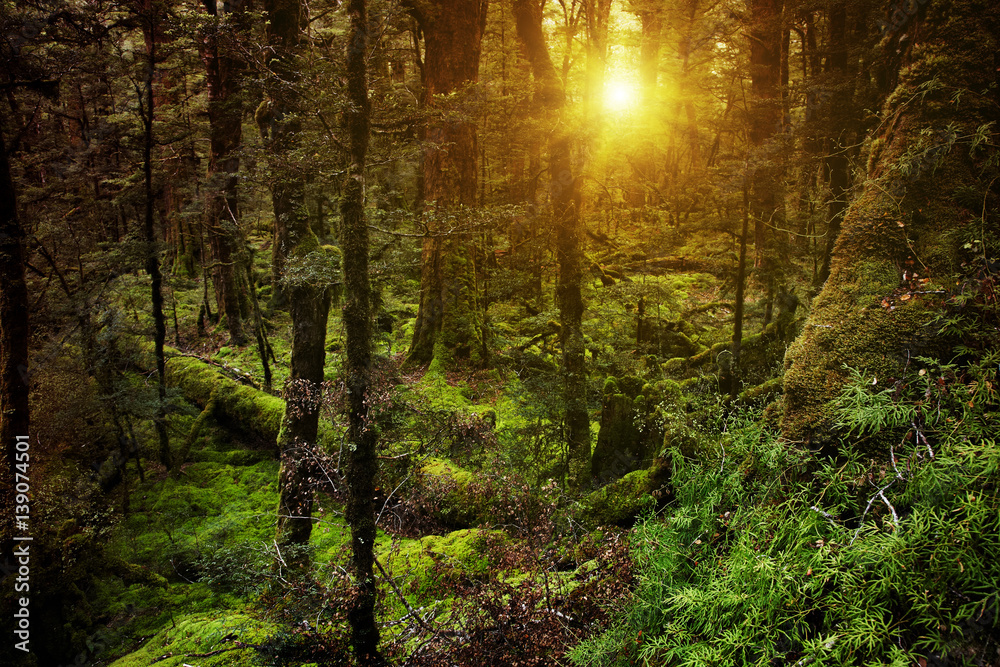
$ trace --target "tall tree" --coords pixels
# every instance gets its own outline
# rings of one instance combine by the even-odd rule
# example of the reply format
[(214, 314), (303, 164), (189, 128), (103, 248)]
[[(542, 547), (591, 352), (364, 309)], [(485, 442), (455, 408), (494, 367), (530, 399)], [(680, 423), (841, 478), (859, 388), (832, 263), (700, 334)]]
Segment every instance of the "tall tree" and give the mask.
[(151, 298), (154, 327), (154, 350), (157, 373), (157, 387), (158, 399), (154, 420), (159, 446), (159, 457), (162, 464), (169, 469), (172, 463), (166, 421), (166, 391), (164, 346), (166, 331), (161, 267), (155, 231), (155, 195), (153, 181), (153, 151), (155, 143), (154, 127), (155, 109), (154, 83), (158, 55), (157, 46), (164, 21), (162, 3), (157, 0), (143, 0), (140, 16), (145, 41), (146, 55), (144, 84), (140, 96), (140, 109), (143, 128), (143, 167), (144, 201), (143, 231), (146, 248), (146, 270), (151, 280)]
[(268, 22), (268, 39), (272, 52), (267, 79), (270, 109), (269, 145), (276, 161), (272, 176), (272, 200), (275, 230), (275, 257), (280, 256), (280, 263), (275, 263), (275, 288), (287, 297), (292, 323), (292, 349), (289, 381), (285, 389), (286, 406), (278, 443), (282, 455), (279, 482), (278, 536), (280, 545), (306, 545), (311, 534), (313, 497), (309, 479), (312, 460), (304, 450), (317, 442), (320, 396), (325, 360), (325, 341), (333, 278), (330, 274), (327, 249), (321, 247), (312, 228), (304, 197), (305, 186), (303, 177), (292, 155), (299, 144), (301, 127), (299, 119), (296, 60), (304, 9), (298, 0), (265, 0), (264, 7)]
[(288, 296), (282, 281), (286, 262), (291, 250), (301, 240), (293, 236), (293, 230), (307, 230), (309, 213), (305, 200), (305, 185), (300, 166), (294, 162), (294, 153), (299, 144), (302, 125), (299, 115), (300, 94), (299, 49), (306, 18), (305, 6), (298, 0), (263, 0), (268, 50), (266, 61), (265, 86), (267, 98), (257, 110), (256, 119), (269, 149), (271, 192), (274, 217), (274, 235), (272, 247), (272, 305), (285, 306)]
[[(556, 236), (556, 251), (559, 268), (556, 293), (560, 316), (560, 338), (562, 349), (564, 398), (566, 405), (566, 431), (568, 447), (568, 480), (572, 486), (581, 486), (589, 472), (590, 448), (590, 425), (586, 402), (586, 383), (585, 350), (582, 328), (584, 306), (581, 289), (583, 255), (581, 246), (578, 178), (573, 175), (571, 153), (572, 135), (563, 128), (550, 134), (549, 155), (550, 192)], [(562, 126), (561, 117), (566, 99), (565, 91), (550, 57), (542, 28), (541, 4), (536, 0), (515, 0), (513, 6), (518, 34), (531, 65), (536, 87), (536, 99), (548, 115), (549, 122), (556, 127)]]
[(361, 665), (383, 665), (384, 661), (378, 651), (379, 634), (374, 612), (377, 594), (373, 569), (376, 529), (373, 502), (378, 461), (376, 454), (377, 430), (370, 422), (369, 392), (372, 357), (371, 342), (371, 290), (368, 265), (369, 237), (365, 213), (365, 169), (370, 130), (370, 106), (366, 60), (368, 53), (368, 20), (365, 0), (349, 0), (347, 8), (351, 26), (346, 55), (348, 98), (349, 106), (345, 116), (349, 140), (349, 163), (341, 207), (346, 302), (342, 313), (346, 336), (346, 363), (344, 371), (349, 395), (348, 400), (348, 479), (349, 491), (346, 516), (351, 529), (353, 561), (357, 585), (357, 594), (348, 615), (352, 631), (352, 646)]
[[(231, 0), (221, 3), (217, 0), (203, 0), (206, 12), (213, 18), (202, 35), (201, 56), (206, 68), (210, 138), (208, 198), (204, 219), (214, 256), (213, 275), (218, 303), (225, 317), (232, 344), (243, 345), (248, 341), (244, 329), (239, 290), (243, 260), (239, 245), (239, 214), (238, 191), (239, 151), (241, 143), (243, 106), (241, 96), (243, 62), (235, 47), (233, 30), (240, 28), (245, 15), (244, 0)], [(235, 21), (225, 25), (224, 20), (235, 16)]]
[(429, 232), (422, 245), (420, 299), (409, 356), (412, 363), (448, 362), (452, 359), (467, 359), (476, 365), (485, 363), (488, 356), (475, 263), (474, 235), (463, 215), (451, 216), (458, 208), (476, 206), (478, 177), (478, 152), (477, 128), (473, 120), (452, 115), (441, 98), (477, 82), (487, 7), (487, 0), (412, 0), (408, 6), (418, 22), (425, 39), (425, 55), (422, 70), (425, 105), (435, 113), (425, 131), (422, 176), (422, 197), (430, 219)]

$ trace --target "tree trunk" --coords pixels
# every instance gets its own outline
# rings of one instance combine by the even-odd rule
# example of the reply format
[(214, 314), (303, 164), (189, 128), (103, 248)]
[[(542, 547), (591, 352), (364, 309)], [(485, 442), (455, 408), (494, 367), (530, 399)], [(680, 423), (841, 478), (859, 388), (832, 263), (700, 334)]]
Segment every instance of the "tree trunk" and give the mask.
[(307, 545), (311, 533), (313, 493), (309, 480), (312, 469), (308, 448), (315, 445), (318, 429), (320, 394), (324, 375), (326, 327), (331, 298), (329, 284), (303, 281), (285, 283), (284, 269), (288, 262), (305, 260), (314, 253), (324, 252), (311, 228), (304, 196), (305, 186), (297, 165), (289, 163), (297, 146), (301, 124), (294, 116), (298, 109), (299, 96), (295, 86), (298, 80), (294, 62), (304, 10), (297, 0), (269, 0), (264, 3), (268, 21), (268, 40), (274, 55), (269, 64), (268, 90), (271, 115), (268, 131), (271, 150), (278, 163), (272, 187), (275, 233), (275, 253), (272, 264), (275, 275), (275, 290), (288, 299), (293, 331), (290, 376), (285, 389), (286, 407), (278, 443), (281, 454), (279, 481), (278, 540), (280, 546)]
[(742, 209), (743, 219), (741, 232), (735, 297), (734, 302), (734, 327), (731, 348), (732, 359), (728, 372), (723, 371), (726, 381), (722, 383), (728, 391), (731, 398), (735, 399), (739, 393), (740, 387), (740, 359), (741, 355), (745, 301), (746, 271), (746, 254), (749, 230), (749, 210), (750, 204), (749, 193), (748, 176), (745, 172), (743, 186), (743, 204)]
[(5, 554), (11, 553), (14, 524), (14, 472), (16, 445), (23, 438), (29, 436), (29, 395), (28, 372), (29, 352), (28, 294), (25, 278), (25, 266), (24, 231), (18, 220), (16, 194), (10, 171), (9, 157), (4, 139), (0, 132), (0, 438), (3, 460), (0, 484), (0, 542)]
[(487, 6), (486, 0), (437, 0), (433, 2), (410, 3), (425, 38), (425, 57), (423, 66), (424, 102), (429, 108), (442, 110), (442, 115), (430, 121), (423, 137), (427, 143), (423, 159), (423, 200), (430, 215), (429, 236), (423, 240), (420, 299), (408, 361), (421, 364), (432, 362), (447, 365), (452, 359), (466, 359), (476, 365), (483, 365), (488, 358), (475, 264), (474, 230), (461, 228), (461, 214), (457, 230), (449, 212), (458, 207), (471, 207), (476, 205), (478, 170), (478, 143), (476, 125), (470, 121), (448, 119), (440, 96), (455, 92), (477, 81)]
[(151, 297), (154, 326), (154, 351), (157, 370), (157, 389), (158, 399), (154, 422), (159, 444), (159, 460), (169, 470), (171, 466), (169, 439), (166, 427), (165, 366), (164, 348), (166, 329), (163, 307), (162, 277), (154, 227), (154, 211), (155, 199), (152, 176), (153, 147), (155, 142), (154, 129), (154, 98), (153, 83), (156, 72), (156, 55), (157, 33), (161, 19), (152, 0), (146, 0), (142, 15), (146, 47), (147, 67), (141, 111), (144, 133), (143, 160), (145, 210), (143, 230), (147, 256), (146, 269), (151, 281)]
[[(821, 285), (829, 276), (834, 245), (839, 235), (842, 219), (847, 207), (847, 196), (850, 183), (848, 148), (842, 138), (845, 129), (842, 123), (837, 123), (839, 132), (830, 131), (830, 145), (827, 151), (826, 166), (829, 174), (830, 200), (828, 210), (829, 223), (826, 232), (826, 244), (821, 268), (817, 277), (817, 284)], [(842, 78), (847, 72), (848, 63), (847, 42), (847, 12), (845, 3), (840, 2), (831, 7), (829, 23), (829, 32), (830, 54), (827, 58), (827, 74), (839, 74)], [(831, 109), (837, 110), (830, 114), (835, 119), (845, 119), (848, 114), (843, 112), (850, 108), (850, 96), (848, 92), (839, 90), (832, 96)]]
[(269, 148), (274, 171), (271, 188), (274, 232), (272, 250), (272, 307), (287, 306), (289, 296), (282, 281), (287, 259), (301, 239), (293, 238), (291, 230), (309, 229), (309, 214), (305, 199), (304, 181), (298, 165), (291, 162), (297, 145), (302, 123), (297, 118), (300, 95), (297, 87), (300, 79), (296, 63), (305, 13), (300, 0), (264, 0), (263, 7), (267, 19), (266, 38), (270, 51), (265, 79), (267, 98), (256, 111), (255, 118)]
[(379, 634), (374, 612), (377, 592), (373, 570), (376, 529), (373, 502), (378, 461), (376, 453), (377, 429), (369, 423), (370, 414), (368, 405), (371, 364), (371, 287), (368, 273), (369, 235), (364, 211), (365, 195), (365, 163), (370, 131), (370, 111), (366, 65), (368, 30), (365, 0), (348, 0), (351, 31), (346, 55), (349, 110), (345, 115), (349, 137), (350, 161), (341, 207), (346, 302), (342, 313), (346, 336), (346, 363), (344, 373), (349, 394), (348, 457), (347, 479), (349, 488), (346, 517), (351, 528), (353, 561), (357, 585), (357, 594), (348, 613), (352, 634), (352, 647), (361, 665), (383, 665), (384, 661), (378, 650)]
[[(785, 391), (782, 430), (786, 439), (836, 451), (838, 441), (830, 401), (838, 395), (847, 376), (846, 365), (859, 370), (880, 390), (899, 378), (906, 364), (921, 355), (948, 358), (954, 353), (927, 324), (941, 310), (933, 297), (911, 289), (912, 271), (947, 290), (956, 281), (954, 274), (961, 262), (979, 261), (962, 249), (963, 230), (989, 247), (996, 242), (998, 199), (995, 188), (1000, 172), (990, 160), (995, 149), (971, 150), (969, 136), (984, 125), (999, 120), (995, 95), (981, 94), (997, 82), (995, 67), (984, 67), (1000, 49), (1000, 6), (989, 0), (926, 4), (926, 17), (913, 16), (905, 33), (917, 58), (901, 64), (896, 88), (885, 100), (879, 117), (885, 119), (872, 139), (865, 188), (848, 208), (834, 250), (830, 274), (813, 306), (805, 328), (786, 355)], [(903, 30), (884, 38), (885, 57), (894, 59)], [(967, 91), (960, 106), (954, 103), (955, 91)], [(961, 192), (976, 193), (967, 199), (955, 195)], [(947, 131), (954, 122), (958, 133)]]
[(612, 0), (586, 0), (587, 34), (587, 56), (586, 60), (587, 82), (585, 97), (589, 118), (599, 118), (604, 98), (605, 80), (608, 49), (608, 31)]
[[(201, 55), (206, 67), (206, 83), (208, 94), (208, 114), (210, 130), (209, 178), (205, 222), (215, 260), (213, 276), (218, 301), (222, 306), (232, 344), (240, 346), (247, 344), (240, 304), (239, 291), (241, 268), (244, 259), (239, 249), (239, 221), (238, 190), (239, 152), (242, 136), (242, 112), (241, 87), (242, 63), (233, 45), (225, 43), (227, 38), (217, 23), (210, 26), (202, 37)], [(218, 0), (204, 0), (206, 10), (210, 15), (219, 18)], [(243, 9), (241, 0), (228, 4), (228, 12), (242, 17)]]
[[(557, 257), (559, 268), (557, 287), (557, 304), (560, 310), (560, 335), (563, 353), (564, 398), (566, 405), (566, 430), (569, 453), (567, 474), (570, 485), (576, 487), (584, 482), (590, 471), (590, 427), (586, 401), (586, 374), (584, 341), (582, 333), (582, 319), (584, 308), (581, 290), (582, 266), (578, 184), (572, 173), (570, 135), (557, 133), (550, 141), (550, 193), (556, 230)], [(549, 55), (542, 30), (541, 6), (534, 0), (516, 0), (513, 5), (519, 37), (524, 45), (536, 83), (536, 95), (553, 114), (555, 122), (565, 103), (565, 93)]]

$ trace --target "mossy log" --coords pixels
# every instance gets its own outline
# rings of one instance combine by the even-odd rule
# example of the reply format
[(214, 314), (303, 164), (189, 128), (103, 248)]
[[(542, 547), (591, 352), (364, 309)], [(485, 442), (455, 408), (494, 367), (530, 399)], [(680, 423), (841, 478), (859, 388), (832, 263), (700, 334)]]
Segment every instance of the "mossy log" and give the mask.
[(982, 234), (996, 235), (997, 225), (991, 218), (999, 203), (990, 186), (999, 174), (986, 147), (976, 148), (971, 137), (997, 119), (995, 94), (986, 92), (996, 86), (995, 54), (1000, 52), (1000, 5), (990, 0), (928, 3), (925, 15), (910, 47), (897, 46), (900, 35), (886, 36), (884, 48), (902, 54), (903, 66), (887, 75), (899, 82), (882, 106), (878, 134), (868, 140), (868, 172), (863, 191), (847, 210), (834, 251), (830, 276), (816, 300), (803, 331), (787, 353), (782, 431), (785, 438), (835, 450), (838, 442), (831, 403), (849, 377), (845, 365), (859, 369), (880, 389), (900, 376), (908, 360), (920, 355), (946, 357), (953, 352), (929, 325), (962, 262), (969, 259), (962, 249), (963, 237), (982, 240)]
[(213, 367), (195, 358), (174, 356), (169, 358), (166, 365), (167, 384), (180, 388), (186, 399), (204, 409), (215, 395), (214, 416), (219, 422), (272, 443), (276, 443), (284, 410), (284, 400), (229, 379)]
[(592, 526), (607, 525), (630, 525), (644, 510), (653, 508), (670, 494), (669, 490), (666, 486), (669, 480), (670, 470), (668, 459), (657, 458), (649, 468), (631, 472), (591, 493), (580, 502), (578, 517), (584, 523)]

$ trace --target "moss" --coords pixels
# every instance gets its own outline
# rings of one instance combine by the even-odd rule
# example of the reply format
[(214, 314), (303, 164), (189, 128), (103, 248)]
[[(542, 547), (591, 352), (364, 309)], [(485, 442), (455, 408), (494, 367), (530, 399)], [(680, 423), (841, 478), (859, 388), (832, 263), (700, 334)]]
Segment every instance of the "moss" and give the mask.
[(149, 480), (133, 493), (131, 513), (122, 523), (115, 540), (115, 547), (123, 558), (171, 578), (186, 571), (190, 574), (204, 556), (239, 543), (269, 541), (273, 536), (277, 498), (277, 462), (267, 461), (253, 466), (239, 467), (204, 462), (185, 465), (179, 480), (171, 477), (160, 481)]
[[(168, 384), (179, 387), (186, 399), (202, 407), (207, 405), (214, 395), (215, 404), (212, 416), (221, 423), (244, 433), (260, 438), (269, 443), (276, 443), (285, 409), (284, 401), (280, 398), (230, 379), (211, 366), (197, 359), (186, 357), (175, 356), (168, 359), (166, 367)], [(336, 437), (332, 425), (321, 419), (319, 437), (321, 443), (332, 443)]]
[(257, 665), (256, 652), (250, 647), (227, 650), (212, 656), (189, 658), (187, 654), (203, 654), (235, 646), (235, 641), (253, 645), (258, 644), (277, 629), (274, 625), (259, 620), (242, 613), (219, 613), (212, 612), (189, 614), (176, 618), (175, 622), (144, 642), (141, 648), (112, 663), (112, 667), (145, 667), (154, 663), (168, 667), (180, 667), (194, 660), (199, 667)]
[(444, 459), (430, 458), (420, 467), (420, 483), (428, 488), (437, 497), (439, 504), (431, 510), (432, 517), (444, 525), (455, 527), (472, 525), (483, 515), (486, 509), (479, 500), (475, 499), (469, 491), (469, 487), (475, 480), (475, 475)]
[(436, 587), (443, 578), (454, 581), (459, 577), (485, 577), (489, 572), (488, 548), (493, 541), (507, 542), (507, 536), (503, 531), (472, 528), (454, 531), (444, 536), (431, 535), (418, 539), (401, 541), (376, 547), (376, 555), (385, 564), (387, 571), (393, 576), (403, 576), (408, 583), (405, 592), (413, 595), (416, 602), (438, 598)]
[[(931, 153), (921, 149), (929, 136), (943, 146), (942, 129), (952, 122), (967, 132), (994, 119), (993, 102), (975, 92), (993, 85), (994, 72), (982, 66), (1000, 47), (992, 26), (1000, 11), (993, 3), (961, 3), (928, 4), (928, 23), (937, 26), (914, 45), (912, 62), (899, 72), (898, 85), (882, 107), (881, 117), (892, 121), (880, 125), (880, 135), (872, 141), (868, 177), (863, 193), (848, 207), (835, 248), (830, 274), (803, 330), (787, 354), (782, 432), (787, 439), (836, 446), (829, 404), (845, 383), (845, 363), (876, 379), (876, 385), (898, 376), (908, 357), (950, 355), (925, 327), (939, 307), (931, 298), (908, 294), (911, 289), (903, 280), (904, 271), (914, 271), (941, 284), (947, 284), (956, 268), (955, 231), (979, 214), (962, 205), (953, 193), (971, 188), (982, 192), (997, 172), (980, 157), (971, 157), (966, 144)], [(954, 91), (969, 91), (957, 106)]]
[(764, 400), (781, 393), (783, 386), (784, 379), (780, 377), (770, 379), (760, 384), (750, 388), (740, 393), (738, 397), (740, 401), (745, 403), (758, 402)]
[(276, 442), (284, 410), (284, 402), (279, 398), (229, 379), (210, 366), (196, 359), (185, 357), (172, 357), (167, 360), (167, 380), (170, 385), (179, 387), (187, 399), (201, 406), (206, 406), (215, 390), (215, 414), (216, 418), (239, 429)]
[(590, 525), (618, 525), (629, 524), (644, 510), (653, 508), (657, 503), (652, 494), (662, 486), (664, 470), (662, 462), (656, 462), (651, 468), (631, 472), (617, 480), (606, 485), (595, 491), (581, 501), (579, 515), (584, 522)]

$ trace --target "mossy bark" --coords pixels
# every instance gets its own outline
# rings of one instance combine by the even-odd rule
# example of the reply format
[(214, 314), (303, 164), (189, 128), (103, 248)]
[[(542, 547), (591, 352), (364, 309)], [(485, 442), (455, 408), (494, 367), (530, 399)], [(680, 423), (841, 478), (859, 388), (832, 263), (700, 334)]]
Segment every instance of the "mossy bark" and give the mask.
[[(476, 270), (473, 234), (468, 220), (462, 220), (461, 207), (476, 206), (478, 171), (478, 137), (475, 123), (465, 120), (455, 120), (442, 113), (426, 128), (423, 164), (423, 199), (430, 218), (428, 237), (423, 240), (420, 301), (408, 358), (410, 363), (423, 364), (433, 361), (445, 366), (455, 359), (467, 359), (475, 365), (485, 365), (488, 355), (483, 326), (483, 315)], [(424, 102), (427, 107), (446, 112), (441, 97), (456, 92), (477, 81), (487, 4), (485, 0), (412, 0), (408, 4), (424, 35), (426, 52), (423, 68)]]
[(370, 106), (367, 74), (368, 22), (366, 0), (348, 0), (347, 10), (350, 18), (351, 29), (347, 52), (347, 77), (350, 111), (345, 114), (349, 134), (350, 162), (341, 206), (343, 254), (346, 298), (343, 315), (346, 338), (346, 358), (345, 373), (348, 392), (348, 456), (347, 466), (348, 494), (346, 517), (351, 529), (351, 542), (357, 593), (348, 611), (352, 647), (360, 664), (367, 666), (383, 665), (385, 661), (378, 650), (379, 632), (375, 616), (377, 589), (373, 572), (376, 523), (373, 503), (378, 462), (376, 451), (379, 430), (370, 421), (369, 389), (371, 382), (372, 353), (371, 328), (371, 287), (369, 275), (369, 237), (365, 211), (365, 169), (370, 130)]
[(153, 147), (155, 142), (154, 129), (154, 101), (153, 82), (156, 76), (156, 65), (158, 57), (156, 50), (159, 15), (151, 4), (144, 8), (144, 32), (146, 39), (146, 76), (141, 103), (144, 142), (143, 153), (144, 205), (143, 230), (146, 254), (145, 268), (150, 278), (151, 304), (154, 327), (154, 349), (157, 371), (157, 383), (158, 401), (153, 421), (158, 440), (160, 461), (168, 470), (171, 466), (171, 456), (166, 421), (165, 365), (164, 347), (166, 331), (165, 316), (163, 310), (162, 273), (154, 226)]
[[(991, 1), (930, 2), (924, 16), (915, 16), (906, 32), (911, 48), (900, 42), (900, 34), (889, 34), (882, 42), (887, 53), (905, 53), (896, 88), (883, 103), (878, 134), (870, 138), (867, 180), (863, 191), (847, 210), (835, 249), (830, 275), (814, 305), (805, 329), (786, 354), (785, 394), (782, 427), (786, 439), (835, 447), (830, 401), (838, 395), (846, 377), (845, 365), (861, 369), (876, 386), (885, 387), (900, 375), (907, 361), (919, 355), (946, 355), (928, 324), (937, 310), (936, 293), (950, 288), (961, 257), (957, 230), (996, 235), (996, 222), (988, 220), (997, 205), (997, 194), (990, 189), (998, 169), (986, 162), (985, 151), (971, 150), (969, 137), (985, 124), (998, 120), (995, 67), (984, 67), (1000, 49), (1000, 6)], [(913, 274), (930, 282), (913, 289)]]
[(285, 392), (286, 403), (282, 427), (278, 437), (278, 446), (281, 453), (281, 467), (279, 477), (278, 542), (282, 545), (307, 545), (311, 534), (313, 493), (310, 481), (313, 465), (308, 449), (317, 442), (325, 353), (325, 338), (330, 301), (330, 294), (328, 288), (309, 285), (297, 285), (288, 290), (293, 332), (290, 379)]
[(272, 307), (285, 307), (289, 296), (282, 281), (287, 260), (302, 239), (296, 237), (296, 229), (311, 232), (309, 225), (309, 214), (305, 201), (304, 179), (293, 157), (298, 145), (302, 127), (298, 117), (300, 98), (298, 87), (301, 77), (297, 69), (297, 59), (303, 24), (306, 14), (300, 0), (264, 0), (263, 9), (267, 20), (266, 35), (269, 49), (267, 63), (269, 71), (265, 78), (266, 99), (257, 110), (255, 117), (269, 150), (273, 173), (271, 185), (272, 204), (274, 213), (274, 239), (272, 247)]

